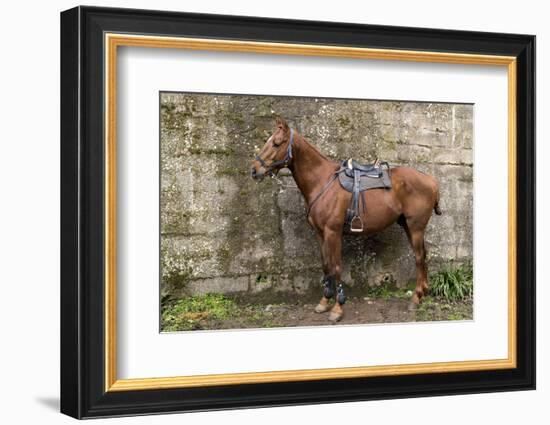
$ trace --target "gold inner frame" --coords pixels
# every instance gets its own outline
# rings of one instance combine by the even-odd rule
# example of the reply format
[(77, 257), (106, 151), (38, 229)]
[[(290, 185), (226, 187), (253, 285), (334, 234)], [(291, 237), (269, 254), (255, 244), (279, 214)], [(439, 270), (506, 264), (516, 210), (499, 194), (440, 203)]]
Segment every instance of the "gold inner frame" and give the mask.
[[(260, 383), (380, 376), (491, 370), (515, 368), (517, 363), (516, 340), (516, 186), (516, 57), (500, 56), (348, 47), (244, 41), (167, 37), (105, 33), (105, 53), (105, 236), (105, 391), (120, 391)], [(116, 364), (117, 360), (116, 287), (116, 207), (116, 162), (117, 50), (119, 46), (241, 52), (272, 54), (337, 57), (348, 58), (481, 65), (507, 66), (508, 78), (508, 357), (504, 359), (373, 366), (222, 374), (122, 379), (117, 379)]]

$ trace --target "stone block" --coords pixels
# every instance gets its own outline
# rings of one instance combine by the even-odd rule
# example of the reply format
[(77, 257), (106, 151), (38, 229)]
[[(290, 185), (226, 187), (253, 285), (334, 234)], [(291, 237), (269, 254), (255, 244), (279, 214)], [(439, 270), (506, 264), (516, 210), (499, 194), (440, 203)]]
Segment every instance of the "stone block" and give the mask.
[(203, 295), (209, 293), (235, 293), (248, 291), (249, 283), (249, 276), (233, 276), (231, 277), (216, 277), (205, 279), (199, 279), (190, 281), (187, 286), (186, 290), (189, 294), (196, 295)]

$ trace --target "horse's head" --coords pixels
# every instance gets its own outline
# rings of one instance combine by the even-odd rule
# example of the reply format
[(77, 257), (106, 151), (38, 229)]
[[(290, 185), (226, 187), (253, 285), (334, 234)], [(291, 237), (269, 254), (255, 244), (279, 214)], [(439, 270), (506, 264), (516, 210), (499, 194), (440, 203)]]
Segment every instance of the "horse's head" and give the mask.
[(275, 131), (267, 140), (265, 144), (252, 162), (251, 174), (252, 178), (261, 180), (266, 176), (276, 175), (280, 169), (288, 166), (293, 157), (292, 148), (294, 137), (294, 132), (289, 127), (285, 120), (280, 117), (276, 119), (276, 127)]

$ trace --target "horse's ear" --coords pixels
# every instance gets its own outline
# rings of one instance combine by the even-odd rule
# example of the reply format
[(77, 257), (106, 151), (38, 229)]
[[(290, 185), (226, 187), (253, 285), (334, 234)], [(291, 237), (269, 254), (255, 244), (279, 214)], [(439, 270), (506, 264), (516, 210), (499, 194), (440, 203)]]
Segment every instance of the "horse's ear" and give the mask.
[(281, 128), (285, 130), (289, 130), (287, 129), (289, 128), (287, 122), (281, 117), (277, 117), (276, 119), (276, 123), (277, 127)]

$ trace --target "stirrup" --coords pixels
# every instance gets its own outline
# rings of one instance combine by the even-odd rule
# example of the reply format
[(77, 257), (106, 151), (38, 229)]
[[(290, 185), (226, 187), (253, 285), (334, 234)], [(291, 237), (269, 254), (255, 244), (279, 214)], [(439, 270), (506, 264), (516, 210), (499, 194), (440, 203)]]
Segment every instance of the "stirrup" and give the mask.
[[(360, 216), (356, 215), (352, 218), (352, 219), (350, 223), (350, 231), (353, 232), (360, 233), (358, 232), (363, 232), (364, 228), (363, 226), (363, 222)], [(356, 222), (358, 220), (360, 224), (360, 227), (354, 227), (354, 222)]]

